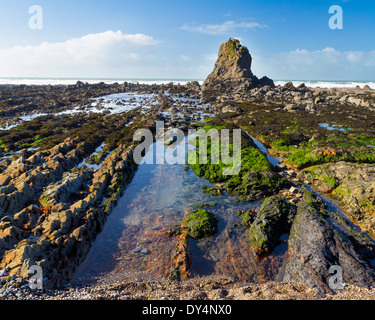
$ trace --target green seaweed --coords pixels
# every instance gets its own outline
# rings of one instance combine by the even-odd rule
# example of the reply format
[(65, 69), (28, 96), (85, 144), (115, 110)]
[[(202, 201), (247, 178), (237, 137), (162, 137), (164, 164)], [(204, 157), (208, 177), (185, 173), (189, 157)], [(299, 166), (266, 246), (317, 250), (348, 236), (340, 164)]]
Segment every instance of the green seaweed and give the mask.
[(218, 219), (210, 212), (204, 209), (197, 209), (196, 211), (189, 213), (184, 222), (184, 228), (186, 228), (188, 234), (191, 238), (196, 239), (201, 239), (206, 237), (210, 237), (217, 233), (218, 227)]

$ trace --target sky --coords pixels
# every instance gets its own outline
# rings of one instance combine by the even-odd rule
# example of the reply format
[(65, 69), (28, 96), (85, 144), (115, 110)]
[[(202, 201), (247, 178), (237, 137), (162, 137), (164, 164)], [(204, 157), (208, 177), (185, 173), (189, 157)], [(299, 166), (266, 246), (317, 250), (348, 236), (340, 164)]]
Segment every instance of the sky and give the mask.
[[(204, 80), (213, 69), (220, 45), (230, 38), (238, 38), (244, 46), (248, 47), (253, 59), (252, 72), (259, 77), (267, 76), (275, 80), (337, 80), (370, 81), (375, 80), (375, 0), (316, 0), (312, 1), (252, 0), (231, 1), (213, 0), (188, 1), (110, 0), (103, 1), (87, 0), (0, 0), (0, 77), (108, 78), (131, 79), (191, 79)], [(331, 29), (328, 21), (339, 22), (338, 11), (328, 12), (332, 5), (340, 6), (342, 10), (343, 29)]]

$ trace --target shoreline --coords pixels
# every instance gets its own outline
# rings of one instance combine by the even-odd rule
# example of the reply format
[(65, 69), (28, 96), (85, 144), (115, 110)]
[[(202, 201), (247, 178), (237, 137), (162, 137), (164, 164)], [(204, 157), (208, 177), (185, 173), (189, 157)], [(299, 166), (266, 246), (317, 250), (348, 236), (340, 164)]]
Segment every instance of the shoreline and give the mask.
[[(205, 79), (178, 79), (136, 78), (47, 78), (32, 78), (22, 77), (8, 78), (0, 78), (0, 85), (25, 85), (34, 86), (39, 85), (43, 86), (48, 85), (52, 85), (56, 86), (63, 85), (74, 85), (78, 82), (90, 84), (96, 84), (100, 83), (111, 84), (127, 82), (135, 84), (161, 85), (171, 83), (175, 85), (185, 85), (189, 82), (197, 82), (202, 85)], [(331, 89), (335, 88), (348, 89), (354, 89), (358, 86), (362, 89), (365, 85), (369, 85), (371, 89), (375, 89), (375, 80), (370, 80), (366, 81), (362, 80), (344, 80), (346, 81), (338, 80), (286, 80), (283, 79), (279, 80), (274, 80), (276, 86), (283, 86), (287, 83), (290, 82), (296, 87), (304, 83), (307, 87), (314, 88)]]

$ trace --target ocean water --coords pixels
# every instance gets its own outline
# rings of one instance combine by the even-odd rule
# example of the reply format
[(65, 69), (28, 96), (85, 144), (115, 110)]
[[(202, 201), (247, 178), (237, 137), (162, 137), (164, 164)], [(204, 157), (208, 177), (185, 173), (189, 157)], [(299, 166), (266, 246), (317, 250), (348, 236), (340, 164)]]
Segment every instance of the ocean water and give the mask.
[[(290, 82), (292, 82), (294, 86), (298, 86), (303, 83), (308, 87), (315, 88), (319, 87), (322, 88), (341, 88), (352, 89), (357, 87), (358, 86), (362, 88), (366, 85), (368, 85), (371, 89), (375, 89), (375, 81), (314, 81), (310, 80), (302, 81), (303, 80), (294, 81), (294, 80)], [(274, 81), (276, 86), (277, 85), (281, 85), (282, 86), (289, 82), (288, 80), (280, 80), (278, 81)]]
[[(0, 78), (0, 85), (9, 84), (18, 85), (22, 84), (27, 85), (72, 85), (79, 81), (91, 84), (102, 82), (109, 84), (127, 82), (143, 84), (164, 84), (172, 82), (175, 84), (179, 84), (183, 85), (190, 81), (198, 81), (201, 85), (204, 80), (202, 79), (157, 79), (153, 78), (147, 79), (121, 78), (123, 79), (103, 78), (31, 78)], [(315, 87), (326, 88), (354, 88), (358, 86), (362, 88), (366, 85), (375, 90), (375, 81), (328, 81), (308, 80), (275, 80), (275, 84), (283, 86), (285, 84), (290, 81), (296, 86), (297, 86), (303, 83), (308, 87), (317, 88)]]
[[(93, 84), (103, 82), (107, 84), (120, 83), (126, 82), (144, 84), (166, 84), (172, 82), (175, 84), (179, 84), (183, 85), (190, 81), (197, 81), (194, 79), (152, 79), (154, 78), (146, 79), (140, 79), (124, 78), (120, 79), (108, 78), (0, 78), (0, 85), (10, 84), (13, 85), (70, 85), (74, 85), (78, 80), (84, 83)], [(204, 80), (196, 80), (202, 84)]]

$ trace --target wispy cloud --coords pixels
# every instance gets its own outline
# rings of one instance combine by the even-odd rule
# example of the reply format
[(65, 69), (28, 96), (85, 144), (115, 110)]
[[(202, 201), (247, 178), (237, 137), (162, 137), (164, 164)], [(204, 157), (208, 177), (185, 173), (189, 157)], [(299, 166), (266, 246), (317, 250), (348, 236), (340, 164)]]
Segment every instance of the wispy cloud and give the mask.
[(345, 68), (346, 67), (354, 66), (359, 64), (365, 66), (375, 66), (375, 51), (366, 52), (362, 51), (340, 51), (335, 49), (331, 47), (326, 47), (325, 49), (312, 51), (301, 49), (297, 49), (288, 53), (280, 54), (288, 62), (295, 65), (314, 65), (318, 66), (325, 65), (329, 65), (333, 66), (337, 65)]
[(364, 77), (372, 79), (375, 69), (375, 51), (341, 51), (331, 47), (327, 47), (319, 50), (314, 50), (298, 49), (288, 52), (276, 53), (269, 57), (260, 56), (253, 60), (256, 70), (275, 78), (282, 79), (304, 79), (308, 78), (321, 80), (336, 79), (347, 79), (351, 80)]
[(181, 27), (182, 31), (183, 30), (205, 34), (212, 35), (225, 35), (241, 29), (259, 29), (270, 28), (269, 26), (265, 25), (255, 22), (238, 22), (230, 20), (222, 23), (223, 24), (186, 24)]
[(186, 61), (190, 61), (191, 60), (190, 56), (189, 56), (182, 54), (181, 56), (180, 54), (180, 59)]
[(79, 38), (74, 38), (61, 42), (45, 42), (39, 45), (33, 46), (18, 46), (0, 50), (0, 76), (65, 76), (86, 75), (91, 76), (105, 72), (109, 70), (112, 71), (119, 67), (122, 71), (129, 70), (137, 66), (137, 62), (142, 60), (145, 55), (152, 54), (150, 48), (157, 46), (160, 42), (151, 36), (139, 33), (135, 34), (127, 34), (120, 32), (108, 31), (106, 32), (86, 35)]
[(212, 61), (216, 61), (217, 57), (218, 59), (218, 54), (216, 53), (212, 53), (208, 54), (204, 54), (202, 55), (204, 59), (204, 60), (212, 62)]

